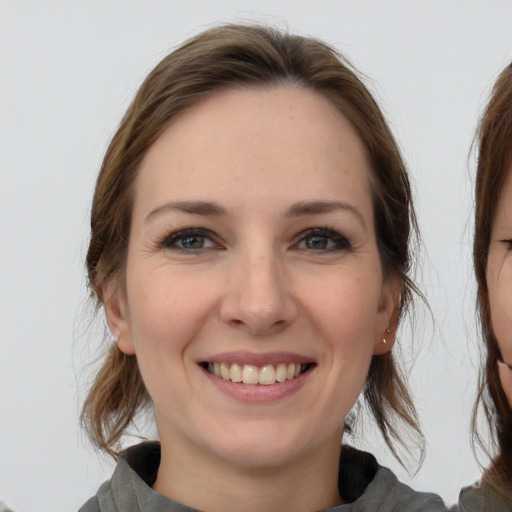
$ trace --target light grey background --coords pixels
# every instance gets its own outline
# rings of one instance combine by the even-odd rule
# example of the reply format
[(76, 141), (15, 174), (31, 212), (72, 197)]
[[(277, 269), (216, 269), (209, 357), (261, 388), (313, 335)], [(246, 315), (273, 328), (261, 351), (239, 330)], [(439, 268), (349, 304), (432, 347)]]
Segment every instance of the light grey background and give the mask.
[[(461, 486), (475, 480), (480, 474), (469, 445), (469, 422), (474, 393), (478, 353), (473, 307), (474, 289), (470, 260), (473, 160), (467, 157), (478, 117), (494, 77), (512, 58), (512, 1), (356, 1), (242, 0), (132, 1), (46, 1), (0, 0), (0, 497), (18, 512), (76, 510), (111, 472), (112, 464), (99, 459), (80, 433), (77, 420), (84, 363), (96, 355), (102, 328), (90, 329), (83, 265), (88, 235), (88, 215), (94, 180), (108, 142), (141, 80), (167, 52), (188, 37), (218, 22), (258, 20), (324, 39), (337, 47), (371, 78), (370, 85), (388, 117), (406, 157), (413, 180), (424, 243), (422, 273), (417, 278), (432, 307), (435, 329), (428, 315), (415, 326), (414, 350), (416, 358), (410, 380), (429, 446), (425, 464), (415, 477), (407, 476), (382, 445), (382, 441), (365, 425), (362, 443), (415, 488), (439, 492), (451, 504)], [(407, 327), (400, 336), (407, 356), (411, 349)]]

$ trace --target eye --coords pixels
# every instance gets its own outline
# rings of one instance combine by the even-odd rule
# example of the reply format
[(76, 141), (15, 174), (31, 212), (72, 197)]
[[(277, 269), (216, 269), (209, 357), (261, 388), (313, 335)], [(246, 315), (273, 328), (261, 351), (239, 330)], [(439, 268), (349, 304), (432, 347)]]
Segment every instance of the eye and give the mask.
[(505, 240), (500, 240), (501, 243), (505, 244), (506, 248), (509, 250), (511, 250), (512, 248), (512, 239), (503, 239)]
[(296, 246), (297, 249), (318, 252), (330, 252), (348, 250), (352, 248), (352, 247), (348, 239), (335, 231), (324, 228), (313, 228), (299, 234), (299, 240)]
[(214, 235), (207, 230), (199, 228), (192, 228), (178, 231), (165, 236), (159, 244), (159, 247), (163, 249), (175, 250), (187, 253), (193, 253), (213, 249), (218, 249), (221, 247), (214, 239)]

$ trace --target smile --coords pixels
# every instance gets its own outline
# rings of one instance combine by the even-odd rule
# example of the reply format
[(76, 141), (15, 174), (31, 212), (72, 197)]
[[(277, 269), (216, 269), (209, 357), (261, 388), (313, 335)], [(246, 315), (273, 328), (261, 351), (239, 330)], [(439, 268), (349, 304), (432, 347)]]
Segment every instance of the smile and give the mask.
[(275, 365), (270, 364), (259, 366), (245, 364), (209, 362), (203, 365), (206, 370), (211, 374), (226, 381), (254, 385), (261, 385), (268, 386), (287, 381), (292, 380), (309, 370), (312, 364), (290, 363), (279, 363)]

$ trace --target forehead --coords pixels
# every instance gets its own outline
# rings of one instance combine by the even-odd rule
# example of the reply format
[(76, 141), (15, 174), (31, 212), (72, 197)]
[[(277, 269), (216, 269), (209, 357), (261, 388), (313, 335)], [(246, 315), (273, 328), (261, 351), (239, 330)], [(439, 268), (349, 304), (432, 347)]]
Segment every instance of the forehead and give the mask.
[(283, 201), (288, 195), (308, 193), (308, 190), (298, 190), (302, 182), (309, 190), (309, 195), (337, 199), (342, 188), (346, 197), (355, 194), (370, 196), (369, 178), (370, 172), (364, 145), (350, 123), (334, 106), (331, 102), (319, 94), (296, 86), (282, 85), (265, 89), (247, 88), (227, 90), (213, 94), (177, 116), (148, 151), (142, 163), (136, 185), (136, 196), (154, 197), (156, 201), (170, 200), (184, 192), (199, 199), (213, 191), (230, 195), (237, 191), (239, 197), (255, 197), (259, 195), (267, 199), (278, 192)]

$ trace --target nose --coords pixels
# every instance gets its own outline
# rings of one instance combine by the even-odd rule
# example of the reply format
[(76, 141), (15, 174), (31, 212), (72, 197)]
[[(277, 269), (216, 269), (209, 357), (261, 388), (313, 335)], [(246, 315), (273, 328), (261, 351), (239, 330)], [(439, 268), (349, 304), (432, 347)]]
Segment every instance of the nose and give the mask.
[(227, 291), (223, 298), (220, 314), (223, 321), (235, 327), (240, 328), (252, 335), (263, 335), (277, 333), (293, 322), (297, 315), (297, 306), (292, 293), (290, 276), (286, 273), (283, 262), (274, 256), (271, 251), (262, 251), (258, 254), (254, 251), (239, 255), (230, 267)]

